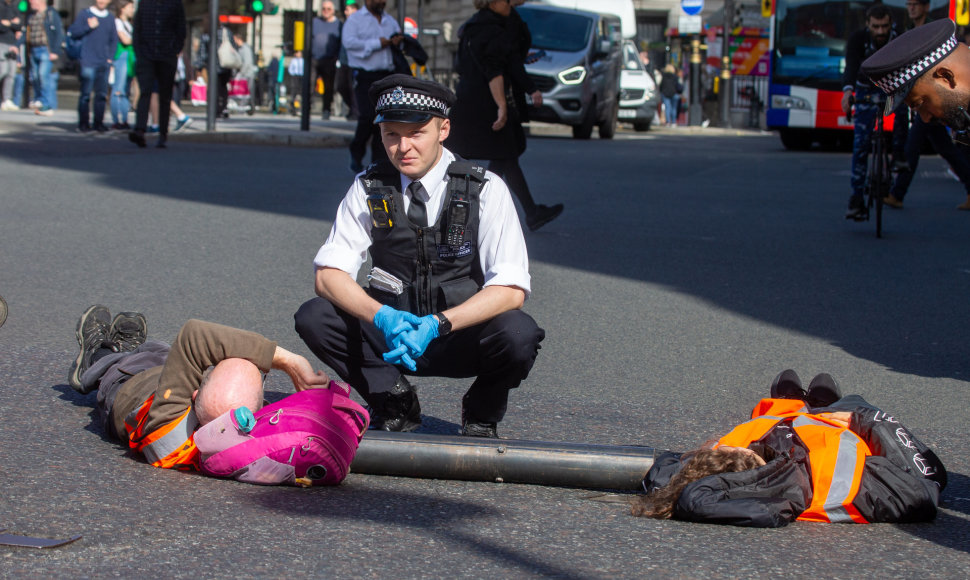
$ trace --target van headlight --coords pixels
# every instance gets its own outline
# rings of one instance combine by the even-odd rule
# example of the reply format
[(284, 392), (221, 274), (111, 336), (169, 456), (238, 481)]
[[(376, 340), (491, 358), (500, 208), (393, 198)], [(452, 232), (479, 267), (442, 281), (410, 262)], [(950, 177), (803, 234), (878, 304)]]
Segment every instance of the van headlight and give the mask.
[(799, 97), (788, 96), (784, 95), (772, 95), (771, 108), (776, 109), (810, 110), (811, 106), (807, 100)]
[(574, 66), (559, 73), (558, 77), (561, 82), (566, 85), (573, 85), (582, 83), (586, 75), (586, 69), (582, 66)]

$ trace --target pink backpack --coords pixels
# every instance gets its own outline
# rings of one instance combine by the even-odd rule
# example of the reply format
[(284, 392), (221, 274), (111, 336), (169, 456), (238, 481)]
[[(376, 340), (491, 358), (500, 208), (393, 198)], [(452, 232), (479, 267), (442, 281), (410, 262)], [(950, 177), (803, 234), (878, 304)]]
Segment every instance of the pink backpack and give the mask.
[(237, 414), (237, 410), (229, 411), (196, 431), (194, 441), (201, 454), (200, 470), (207, 475), (232, 478), (245, 482), (264, 485), (288, 484), (306, 487), (339, 484), (346, 476), (361, 439), (369, 424), (369, 416), (366, 410), (349, 398), (350, 388), (346, 383), (332, 381), (327, 389), (310, 389), (296, 393), (263, 408), (252, 416), (255, 420), (250, 431), (245, 430), (248, 413)]

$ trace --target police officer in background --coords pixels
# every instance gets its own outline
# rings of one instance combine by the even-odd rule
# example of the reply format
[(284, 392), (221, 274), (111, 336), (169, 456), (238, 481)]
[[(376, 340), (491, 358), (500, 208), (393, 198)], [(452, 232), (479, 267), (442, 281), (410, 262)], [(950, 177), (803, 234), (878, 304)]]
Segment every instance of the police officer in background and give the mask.
[[(295, 315), (296, 329), (311, 350), (357, 390), (371, 407), (371, 427), (391, 431), (413, 431), (421, 422), (418, 394), (403, 374), (420, 376), (477, 377), (462, 399), (462, 435), (497, 438), (497, 426), (506, 412), (508, 393), (526, 379), (545, 333), (521, 308), (530, 291), (527, 250), (518, 217), (506, 184), (493, 173), (457, 157), (441, 145), (450, 133), (449, 111), (457, 97), (438, 83), (397, 74), (374, 83), (369, 96), (376, 104), (376, 119), (389, 160), (371, 166), (356, 179), (340, 205), (328, 239), (315, 256), (317, 297), (303, 304)], [(368, 250), (373, 260), (369, 288), (361, 288), (355, 281)]]
[[(862, 71), (870, 77), (876, 85), (888, 95), (887, 108), (896, 105), (908, 105), (926, 126), (945, 125), (958, 132), (964, 133), (970, 129), (970, 117), (966, 111), (970, 106), (970, 51), (967, 46), (959, 43), (955, 35), (955, 23), (945, 18), (914, 28), (867, 59), (862, 66)], [(970, 191), (966, 200), (958, 209), (970, 209)]]
[[(866, 28), (855, 32), (849, 39), (846, 46), (845, 68), (843, 75), (843, 95), (841, 106), (844, 113), (848, 115), (852, 106), (850, 99), (854, 96), (855, 109), (854, 135), (850, 185), (852, 190), (845, 219), (865, 220), (867, 210), (863, 198), (863, 192), (867, 175), (867, 160), (877, 114), (881, 114), (879, 105), (868, 100), (880, 92), (866, 76), (858, 73), (863, 61), (896, 36), (893, 26), (891, 14), (885, 5), (875, 3), (866, 10)], [(903, 122), (894, 126), (893, 145), (894, 160), (902, 162), (907, 124)], [(896, 118), (905, 118), (905, 113)]]

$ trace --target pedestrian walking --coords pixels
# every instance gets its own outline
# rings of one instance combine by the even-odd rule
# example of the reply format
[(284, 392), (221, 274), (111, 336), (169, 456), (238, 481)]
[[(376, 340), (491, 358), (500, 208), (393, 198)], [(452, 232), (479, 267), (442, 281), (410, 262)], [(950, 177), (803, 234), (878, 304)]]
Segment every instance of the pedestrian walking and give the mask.
[[(118, 37), (113, 15), (107, 10), (110, 0), (95, 0), (94, 5), (81, 11), (68, 30), (69, 35), (80, 42), (80, 94), (78, 102), (78, 131), (84, 133), (94, 130), (103, 133), (108, 131), (108, 127), (103, 124), (109, 90), (109, 75), (118, 43)], [(94, 93), (93, 119), (92, 117), (91, 97)]]
[(186, 36), (186, 26), (185, 13), (181, 0), (141, 0), (134, 18), (134, 47), (136, 59), (136, 75), (140, 89), (135, 128), (129, 135), (130, 140), (142, 149), (146, 146), (145, 138), (152, 93), (157, 87), (158, 97), (158, 113), (159, 137), (155, 147), (166, 148), (173, 87), (179, 54), (183, 49)]
[(330, 117), (335, 89), (335, 79), (341, 44), (341, 35), (342, 23), (336, 16), (334, 4), (331, 0), (325, 0), (321, 3), (320, 16), (313, 19), (312, 36), (312, 55), (318, 82), (322, 84), (323, 93), (322, 98), (322, 119), (327, 121)]
[[(354, 86), (353, 71), (348, 63), (348, 56), (342, 42), (338, 54), (338, 65), (335, 78), (336, 90), (340, 95), (347, 110), (345, 118), (349, 121), (358, 119), (358, 109), (354, 92)], [(357, 11), (359, 7), (354, 0), (348, 0), (344, 10), (344, 21)]]
[(63, 56), (64, 29), (60, 16), (49, 4), (48, 0), (30, 0), (31, 14), (28, 20), (27, 31), (27, 42), (30, 66), (30, 77), (34, 92), (33, 107), (36, 115), (51, 116), (57, 104), (56, 95), (57, 85), (54, 74), (56, 68), (60, 66)]
[(119, 0), (115, 5), (115, 23), (119, 42), (113, 64), (113, 79), (110, 105), (113, 124), (111, 128), (115, 130), (131, 130), (128, 121), (128, 114), (131, 108), (130, 96), (132, 80), (135, 73), (135, 57), (133, 43), (133, 28), (132, 21), (135, 11), (133, 0)]
[(15, 78), (17, 71), (17, 63), (20, 56), (20, 50), (17, 45), (20, 32), (23, 24), (17, 10), (13, 5), (13, 0), (0, 0), (0, 111), (16, 111), (21, 107), (13, 101)]
[(456, 153), (468, 159), (487, 161), (488, 169), (503, 178), (522, 206), (529, 229), (534, 231), (557, 217), (563, 210), (562, 204), (548, 206), (535, 203), (518, 160), (526, 148), (526, 138), (522, 124), (527, 108), (525, 93), (529, 93), (537, 107), (542, 101), (542, 96), (524, 71), (524, 59), (532, 43), (528, 28), (506, 0), (475, 0), (475, 6), (480, 10), (462, 26), (459, 43), (457, 101), (451, 116), (453, 129), (446, 145)]
[(365, 9), (352, 13), (343, 26), (342, 35), (342, 44), (346, 51), (349, 65), (353, 70), (355, 85), (355, 96), (358, 109), (357, 127), (349, 148), (351, 159), (350, 166), (351, 172), (358, 173), (364, 169), (363, 161), (369, 140), (371, 153), (371, 161), (375, 163), (387, 158), (380, 136), (379, 129), (374, 123), (374, 103), (370, 102), (369, 90), (374, 83), (393, 73), (394, 67), (392, 48), (399, 46), (403, 39), (398, 22), (384, 13), (386, 0), (365, 0)]

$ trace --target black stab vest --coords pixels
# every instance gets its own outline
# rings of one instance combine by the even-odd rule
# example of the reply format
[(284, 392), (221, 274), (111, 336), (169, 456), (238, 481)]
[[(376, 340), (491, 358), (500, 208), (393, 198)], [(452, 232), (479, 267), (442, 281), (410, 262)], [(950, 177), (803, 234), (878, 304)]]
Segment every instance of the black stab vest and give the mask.
[[(480, 193), (485, 183), (485, 169), (470, 162), (456, 158), (447, 169), (448, 180), (445, 202), (430, 226), (420, 227), (410, 222), (404, 210), (404, 201), (400, 186), (400, 174), (389, 162), (371, 165), (361, 178), (366, 195), (370, 196), (382, 189), (386, 192), (393, 190), (386, 208), (391, 224), (388, 228), (372, 224), (370, 253), (373, 265), (395, 276), (404, 283), (404, 291), (399, 296), (371, 286), (364, 289), (380, 303), (421, 316), (436, 313), (461, 304), (480, 290), (484, 283), (477, 244), (479, 228)], [(450, 217), (456, 213), (452, 208), (457, 203), (464, 203), (464, 231), (448, 235)]]

